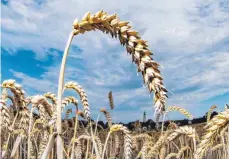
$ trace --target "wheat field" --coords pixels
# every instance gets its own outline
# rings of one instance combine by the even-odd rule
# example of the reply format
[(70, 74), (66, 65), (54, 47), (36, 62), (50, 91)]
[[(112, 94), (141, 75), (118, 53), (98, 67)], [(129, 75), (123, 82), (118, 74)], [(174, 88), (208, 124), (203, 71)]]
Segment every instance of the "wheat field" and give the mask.
[[(184, 115), (187, 119), (192, 120), (194, 116), (186, 110), (179, 106), (166, 106), (167, 98), (167, 91), (163, 83), (163, 78), (159, 69), (159, 65), (153, 58), (152, 53), (148, 48), (147, 42), (141, 38), (137, 31), (132, 30), (129, 22), (120, 20), (116, 14), (110, 15), (103, 11), (100, 11), (93, 15), (88, 12), (81, 20), (74, 20), (73, 24), (73, 28), (69, 35), (63, 57), (59, 76), (58, 91), (57, 95), (51, 92), (41, 95), (26, 96), (22, 86), (13, 79), (9, 79), (2, 82), (1, 87), (1, 94), (0, 129), (1, 138), (0, 142), (1, 158), (6, 159), (10, 158), (15, 159), (55, 159), (125, 159), (133, 159), (137, 158), (148, 159), (229, 159), (229, 110), (227, 107), (211, 119), (211, 114), (216, 107), (215, 105), (209, 109), (206, 122), (198, 125), (192, 125), (180, 126), (173, 122), (165, 127), (166, 114), (176, 111)], [(115, 102), (111, 90), (108, 94), (108, 99), (110, 104), (110, 108), (101, 108), (99, 114), (105, 116), (109, 127), (105, 128), (98, 123), (98, 119), (92, 119), (86, 91), (82, 87), (79, 83), (72, 81), (64, 83), (64, 77), (66, 60), (72, 39), (77, 35), (96, 30), (99, 30), (119, 40), (131, 56), (138, 69), (142, 73), (143, 81), (148, 87), (150, 93), (154, 92), (153, 101), (155, 112), (147, 112), (157, 115), (156, 122), (162, 121), (161, 129), (141, 132), (129, 130), (126, 126), (112, 123), (112, 112), (115, 108)], [(76, 107), (73, 118), (68, 115), (74, 110), (66, 110), (67, 104), (72, 104)], [(69, 96), (62, 98), (66, 90), (70, 90), (80, 97)], [(77, 107), (80, 101), (83, 107)], [(64, 113), (65, 118), (61, 118)], [(87, 122), (82, 123), (82, 119)], [(136, 124), (135, 127), (140, 126)]]

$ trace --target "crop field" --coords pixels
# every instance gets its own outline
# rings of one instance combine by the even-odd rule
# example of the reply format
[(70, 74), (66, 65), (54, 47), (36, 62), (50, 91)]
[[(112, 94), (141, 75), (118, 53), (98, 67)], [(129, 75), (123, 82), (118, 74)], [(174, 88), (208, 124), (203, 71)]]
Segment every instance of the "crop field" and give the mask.
[[(137, 31), (130, 29), (132, 28), (127, 21), (121, 21), (117, 14), (110, 15), (104, 11), (100, 11), (95, 14), (86, 13), (81, 20), (74, 20), (72, 30), (70, 33), (64, 52), (60, 70), (58, 88), (58, 93), (50, 92), (40, 95), (26, 96), (22, 85), (13, 79), (4, 80), (1, 84), (1, 91), (0, 132), (1, 136), (0, 145), (1, 154), (0, 158), (7, 159), (115, 159), (135, 159), (139, 158), (146, 159), (229, 159), (229, 109), (227, 106), (216, 115), (211, 117), (212, 113), (217, 108), (216, 104), (209, 108), (205, 123), (181, 126), (172, 121), (165, 127), (166, 115), (171, 112), (175, 112), (180, 113), (189, 120), (193, 120), (193, 115), (187, 110), (179, 106), (167, 106), (168, 92), (163, 83), (163, 78), (159, 69), (160, 64), (155, 61), (149, 48), (146, 41), (141, 38)], [(110, 104), (108, 108), (101, 107), (100, 112), (97, 119), (92, 119), (89, 101), (86, 90), (78, 83), (74, 81), (64, 82), (66, 60), (71, 43), (74, 37), (80, 34), (85, 34), (90, 31), (101, 31), (112, 36), (115, 40), (119, 40), (121, 45), (125, 47), (133, 63), (137, 65), (137, 70), (142, 76), (144, 84), (148, 87), (149, 92), (153, 94), (153, 105), (155, 112), (146, 112), (149, 114), (155, 114), (156, 118), (155, 123), (161, 123), (157, 129), (140, 131), (131, 130), (127, 127), (121, 124), (112, 123), (112, 113), (115, 109), (115, 100), (111, 90), (106, 98)], [(106, 129), (98, 123), (99, 116), (105, 116), (107, 124)], [(64, 96), (66, 90), (74, 92), (76, 96)], [(70, 103), (76, 107), (75, 112), (71, 109), (65, 109)], [(74, 113), (73, 117), (69, 116), (70, 113)], [(81, 103), (82, 107), (77, 106)]]

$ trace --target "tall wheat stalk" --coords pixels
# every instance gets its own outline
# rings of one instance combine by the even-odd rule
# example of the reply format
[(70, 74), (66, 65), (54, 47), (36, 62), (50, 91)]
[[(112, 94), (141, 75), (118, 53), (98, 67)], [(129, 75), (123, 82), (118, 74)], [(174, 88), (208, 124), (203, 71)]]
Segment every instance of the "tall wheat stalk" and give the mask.
[(56, 141), (57, 143), (56, 145), (57, 159), (63, 159), (63, 155), (62, 140), (60, 134), (61, 136), (62, 130), (62, 121), (61, 117), (62, 101), (62, 96), (64, 80), (64, 76), (66, 61), (70, 45), (74, 35), (74, 29), (70, 34), (65, 48), (64, 52), (60, 69), (59, 80), (58, 86), (57, 107), (57, 120), (56, 125), (57, 133), (57, 137)]

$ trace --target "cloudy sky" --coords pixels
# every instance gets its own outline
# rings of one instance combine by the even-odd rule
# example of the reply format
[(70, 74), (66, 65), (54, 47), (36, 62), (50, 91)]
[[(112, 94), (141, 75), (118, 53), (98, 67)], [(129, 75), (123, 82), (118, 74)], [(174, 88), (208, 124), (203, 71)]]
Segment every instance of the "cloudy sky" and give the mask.
[[(57, 89), (59, 70), (64, 48), (69, 34), (72, 28), (72, 23), (75, 18), (81, 18), (87, 12), (95, 13), (102, 9), (110, 14), (117, 13), (121, 20), (129, 21), (133, 28), (139, 32), (141, 37), (147, 41), (156, 61), (163, 65), (160, 69), (163, 75), (166, 88), (170, 91), (167, 106), (175, 105), (187, 109), (196, 117), (203, 116), (214, 103), (218, 106), (218, 111), (222, 110), (224, 106), (229, 100), (229, 0), (143, 0), (139, 1), (127, 0), (102, 0), (22, 0), (1, 0), (1, 72), (3, 80), (12, 78), (22, 85), (28, 95), (42, 94), (50, 91), (57, 94)], [(93, 118), (97, 116), (98, 112), (101, 107), (109, 108), (107, 95), (109, 91), (113, 90), (115, 109), (112, 113), (115, 122), (123, 121), (142, 120), (143, 111), (147, 111), (147, 118), (153, 118), (153, 95), (149, 95), (148, 89), (143, 87), (142, 77), (137, 75), (136, 66), (131, 62), (131, 58), (126, 52), (117, 39), (113, 39), (108, 35), (98, 31), (80, 35), (74, 38), (67, 61), (66, 76), (65, 81), (75, 81), (82, 85), (88, 95)], [(170, 113), (168, 119), (183, 119), (184, 117), (178, 113)], [(78, 98), (75, 92), (69, 91), (65, 95), (74, 95)]]

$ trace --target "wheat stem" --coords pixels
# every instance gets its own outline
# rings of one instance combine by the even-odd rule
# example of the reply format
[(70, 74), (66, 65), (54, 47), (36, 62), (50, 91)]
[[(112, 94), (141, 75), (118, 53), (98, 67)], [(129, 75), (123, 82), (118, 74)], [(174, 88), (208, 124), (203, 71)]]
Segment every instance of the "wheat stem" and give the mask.
[(57, 136), (56, 153), (57, 151), (57, 159), (63, 159), (63, 154), (62, 143), (61, 136), (60, 136), (62, 132), (61, 112), (62, 106), (62, 95), (64, 79), (64, 75), (66, 62), (67, 57), (70, 46), (72, 40), (74, 35), (74, 31), (72, 31), (69, 36), (64, 53), (62, 60), (60, 71), (59, 78), (58, 89), (57, 106), (57, 118), (56, 127), (58, 135)]

